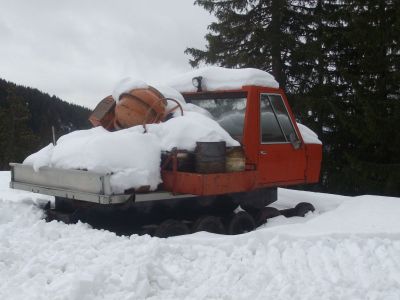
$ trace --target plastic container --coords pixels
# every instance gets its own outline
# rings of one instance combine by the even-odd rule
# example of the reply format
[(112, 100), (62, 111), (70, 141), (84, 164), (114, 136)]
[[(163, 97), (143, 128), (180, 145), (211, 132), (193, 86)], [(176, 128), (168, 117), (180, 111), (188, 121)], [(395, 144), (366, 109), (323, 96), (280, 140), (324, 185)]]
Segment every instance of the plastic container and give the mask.
[(226, 172), (237, 172), (244, 171), (245, 169), (245, 161), (246, 163), (245, 155), (244, 151), (242, 147), (238, 146), (239, 147), (232, 147), (227, 149), (226, 152)]

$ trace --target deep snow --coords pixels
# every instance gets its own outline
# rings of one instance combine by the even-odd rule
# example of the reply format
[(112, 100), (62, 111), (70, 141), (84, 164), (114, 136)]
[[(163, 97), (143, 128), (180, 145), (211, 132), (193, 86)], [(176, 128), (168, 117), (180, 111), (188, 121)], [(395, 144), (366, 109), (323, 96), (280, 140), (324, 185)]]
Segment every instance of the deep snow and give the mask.
[(350, 197), (280, 189), (278, 194), (279, 200), (273, 205), (279, 208), (290, 207), (301, 201), (309, 201), (315, 205), (317, 211), (303, 218), (291, 218), (277, 217), (253, 232), (237, 236), (224, 236), (202, 233), (166, 239), (161, 239), (144, 236), (119, 237), (107, 231), (94, 230), (85, 224), (67, 225), (57, 222), (45, 223), (41, 218), (42, 213), (36, 205), (52, 198), (8, 189), (9, 172), (0, 172), (0, 299), (267, 299), (400, 299), (400, 199), (374, 196)]

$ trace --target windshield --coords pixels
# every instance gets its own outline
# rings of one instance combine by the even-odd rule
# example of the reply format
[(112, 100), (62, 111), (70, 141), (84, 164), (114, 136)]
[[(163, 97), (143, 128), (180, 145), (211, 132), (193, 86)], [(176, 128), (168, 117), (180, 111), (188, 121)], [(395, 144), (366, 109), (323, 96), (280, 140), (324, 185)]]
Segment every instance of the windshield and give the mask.
[(210, 97), (206, 99), (191, 99), (187, 101), (207, 110), (212, 116), (214, 120), (218, 122), (233, 138), (242, 143), (243, 135), (244, 123), (247, 100), (245, 97), (235, 98), (214, 98)]

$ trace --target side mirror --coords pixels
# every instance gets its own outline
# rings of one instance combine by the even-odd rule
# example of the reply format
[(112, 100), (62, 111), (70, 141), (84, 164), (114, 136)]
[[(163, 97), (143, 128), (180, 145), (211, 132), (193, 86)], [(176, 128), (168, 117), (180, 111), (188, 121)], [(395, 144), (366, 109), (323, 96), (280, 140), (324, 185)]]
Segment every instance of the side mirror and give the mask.
[(301, 141), (297, 138), (296, 134), (292, 132), (292, 133), (289, 134), (289, 140), (295, 150), (299, 149), (301, 146)]

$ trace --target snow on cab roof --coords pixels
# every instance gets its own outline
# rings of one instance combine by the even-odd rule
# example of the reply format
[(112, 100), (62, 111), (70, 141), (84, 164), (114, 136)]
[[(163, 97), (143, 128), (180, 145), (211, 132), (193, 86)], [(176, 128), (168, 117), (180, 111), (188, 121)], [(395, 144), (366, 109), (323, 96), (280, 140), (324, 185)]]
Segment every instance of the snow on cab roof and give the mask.
[(196, 92), (197, 88), (192, 84), (192, 78), (202, 76), (202, 91), (213, 91), (224, 90), (239, 89), (247, 85), (253, 85), (267, 87), (278, 88), (279, 84), (272, 75), (267, 72), (254, 68), (232, 69), (213, 66), (198, 69), (188, 72), (171, 79), (166, 82), (167, 85), (174, 88), (182, 93), (189, 92)]

